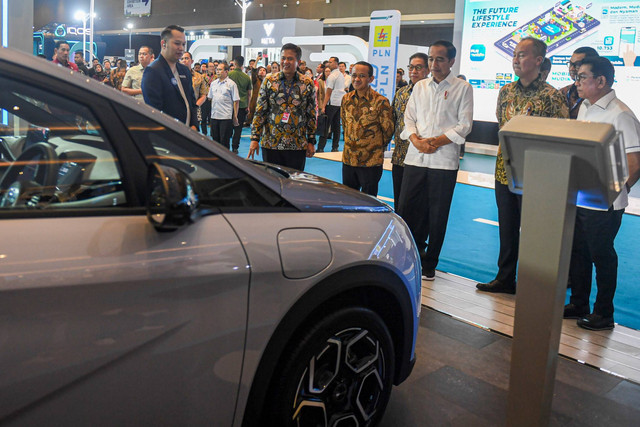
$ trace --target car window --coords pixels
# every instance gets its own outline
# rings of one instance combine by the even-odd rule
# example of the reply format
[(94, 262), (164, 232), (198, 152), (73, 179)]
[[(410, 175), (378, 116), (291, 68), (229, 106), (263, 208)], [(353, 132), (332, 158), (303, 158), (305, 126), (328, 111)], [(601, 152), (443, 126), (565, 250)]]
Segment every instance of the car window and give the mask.
[(127, 201), (123, 187), (120, 168), (117, 157), (95, 117), (87, 107), (63, 97), (4, 78), (0, 78), (0, 211), (24, 209), (100, 208), (126, 205)]
[(120, 115), (130, 130), (149, 164), (155, 162), (176, 168), (189, 175), (193, 181), (200, 205), (227, 210), (270, 207), (275, 208), (290, 208), (291, 206), (278, 195), (236, 167), (230, 164), (203, 147), (165, 127), (158, 124), (135, 112), (128, 110)]

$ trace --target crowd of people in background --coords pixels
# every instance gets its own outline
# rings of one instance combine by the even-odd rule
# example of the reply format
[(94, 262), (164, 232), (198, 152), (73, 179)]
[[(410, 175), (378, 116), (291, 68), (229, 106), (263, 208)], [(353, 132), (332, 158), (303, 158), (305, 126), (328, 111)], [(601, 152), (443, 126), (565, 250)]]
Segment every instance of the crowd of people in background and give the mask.
[[(284, 44), (279, 62), (269, 62), (261, 55), (247, 62), (240, 55), (231, 62), (215, 61), (195, 62), (187, 50), (184, 29), (171, 25), (161, 33), (161, 51), (157, 57), (149, 46), (139, 46), (137, 63), (129, 68), (125, 60), (85, 63), (82, 53), (76, 52), (71, 63), (69, 43), (57, 42), (53, 62), (84, 74), (151, 105), (207, 135), (237, 154), (243, 126), (251, 126), (249, 159), (261, 152), (264, 161), (304, 171), (305, 159), (325, 150), (328, 138), (335, 153), (344, 134), (342, 161), (343, 184), (376, 197), (383, 167), (383, 153), (393, 138), (395, 147), (391, 160), (395, 209), (407, 223), (421, 253), (423, 279), (433, 280), (444, 238), (461, 154), (473, 122), (473, 89), (464, 76), (451, 74), (457, 52), (452, 42), (441, 40), (431, 44), (428, 52), (411, 55), (406, 82), (404, 68), (397, 68), (395, 96), (391, 102), (370, 87), (375, 78), (373, 66), (363, 60), (349, 66), (334, 56), (310, 70), (298, 45)], [(617, 277), (617, 256), (613, 246), (630, 189), (640, 177), (640, 123), (628, 107), (617, 98), (613, 89), (614, 69), (610, 61), (588, 47), (576, 48), (567, 66), (574, 82), (559, 91), (546, 82), (551, 66), (544, 41), (526, 37), (516, 46), (512, 64), (517, 80), (500, 88), (495, 114), (500, 128), (514, 115), (580, 119), (610, 123), (623, 133), (630, 175), (623, 192), (608, 211), (578, 208), (569, 277), (572, 296), (563, 316), (578, 319), (578, 326), (596, 330), (613, 328), (613, 300)], [(476, 285), (479, 292), (516, 293), (521, 197), (508, 190), (504, 161), (499, 150), (495, 170), (495, 197), (498, 210), (500, 246), (496, 279)], [(589, 307), (592, 268), (595, 264), (598, 292), (593, 311)]]

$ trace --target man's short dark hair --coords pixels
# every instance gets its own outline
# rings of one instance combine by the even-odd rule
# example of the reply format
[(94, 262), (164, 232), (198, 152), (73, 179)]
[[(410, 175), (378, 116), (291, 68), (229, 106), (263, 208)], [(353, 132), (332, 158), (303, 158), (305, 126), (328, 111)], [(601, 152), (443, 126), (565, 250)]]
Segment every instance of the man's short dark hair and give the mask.
[(161, 40), (165, 41), (165, 42), (169, 40), (171, 38), (172, 32), (173, 31), (175, 30), (180, 32), (183, 33), (185, 32), (184, 28), (181, 27), (177, 25), (169, 25), (162, 30), (161, 35)]
[(230, 69), (230, 65), (226, 62), (222, 62), (217, 65), (223, 65), (223, 67), (225, 71), (229, 71)]
[(427, 65), (428, 67), (428, 55), (422, 52), (417, 52), (412, 55), (411, 55), (409, 59), (410, 61), (416, 58), (422, 59), (426, 67)]
[(455, 58), (457, 51), (455, 47), (451, 42), (444, 40), (439, 40), (433, 43), (432, 43), (430, 47), (437, 46), (445, 47), (447, 51), (447, 58), (450, 60)]
[(331, 59), (333, 60), (337, 63), (339, 64), (340, 62), (338, 57), (334, 56), (330, 57), (330, 61)]
[[(150, 46), (146, 45), (141, 45), (138, 50), (139, 51), (144, 48), (148, 49), (150, 55), (154, 55), (154, 51), (153, 50)], [(184, 52), (187, 53), (189, 52)]]
[(606, 84), (608, 87), (612, 87), (615, 77), (615, 71), (613, 66), (609, 59), (604, 57), (598, 56), (596, 57), (585, 57), (582, 62), (582, 65), (589, 65), (591, 71), (595, 77), (603, 76), (606, 80)]
[(405, 72), (403, 68), (398, 68), (397, 71), (397, 73), (400, 73), (403, 77), (405, 73)]
[(286, 43), (286, 44), (282, 46), (281, 51), (282, 52), (286, 50), (292, 50), (294, 51), (296, 55), (297, 61), (300, 61), (302, 55), (302, 51), (300, 47), (299, 46), (292, 43)]
[(65, 40), (58, 40), (55, 45), (55, 49), (59, 49), (62, 44), (65, 44), (69, 46), (70, 48), (70, 43)]
[(584, 46), (576, 49), (573, 53), (576, 54), (584, 54), (586, 59), (586, 57), (598, 57), (599, 55), (597, 51), (593, 48), (588, 46)]
[(251, 59), (249, 62), (250, 65), (253, 61), (254, 64), (256, 61), (255, 59)]
[(190, 60), (194, 59), (193, 58), (190, 52), (186, 51), (183, 53), (183, 57), (184, 55), (188, 55)]
[(79, 56), (77, 55), (83, 56), (83, 52), (81, 51), (75, 51), (74, 54), (74, 56)]
[(369, 77), (372, 77), (373, 75), (373, 66), (369, 63), (365, 61), (360, 61), (358, 62), (357, 62), (353, 65), (360, 65), (367, 66), (368, 68), (368, 73)]
[(240, 55), (234, 58), (234, 61), (238, 67), (242, 67), (244, 64), (244, 57)]
[(345, 65), (346, 68), (346, 63), (344, 62), (339, 62), (339, 65)]
[(533, 52), (536, 57), (541, 57), (545, 58), (546, 56), (547, 46), (544, 42), (539, 39), (532, 37), (524, 37), (520, 42), (526, 41), (530, 41), (533, 45)]

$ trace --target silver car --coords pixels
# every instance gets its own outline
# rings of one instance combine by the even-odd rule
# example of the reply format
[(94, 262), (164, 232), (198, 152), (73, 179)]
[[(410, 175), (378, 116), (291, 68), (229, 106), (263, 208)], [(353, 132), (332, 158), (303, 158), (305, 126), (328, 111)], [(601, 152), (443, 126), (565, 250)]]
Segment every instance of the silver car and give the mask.
[(393, 384), (400, 384), (412, 371), (420, 308), (421, 271), (418, 254), (406, 225), (382, 202), (319, 177), (244, 160), (164, 114), (95, 81), (35, 57), (0, 48), (0, 421), (9, 425), (113, 425), (320, 426), (375, 425), (383, 415)]

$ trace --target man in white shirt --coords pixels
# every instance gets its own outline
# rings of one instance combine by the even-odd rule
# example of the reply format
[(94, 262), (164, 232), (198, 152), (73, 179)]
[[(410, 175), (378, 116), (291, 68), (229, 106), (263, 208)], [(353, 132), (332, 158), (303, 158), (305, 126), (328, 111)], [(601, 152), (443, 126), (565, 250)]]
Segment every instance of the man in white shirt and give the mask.
[[(575, 82), (578, 94), (583, 99), (576, 120), (609, 123), (622, 134), (628, 163), (629, 177), (625, 187), (607, 211), (583, 207), (577, 208), (569, 276), (571, 287), (570, 304), (566, 305), (564, 311), (564, 318), (578, 318), (577, 322), (578, 326), (592, 330), (605, 330), (614, 328), (613, 309), (613, 300), (617, 283), (617, 272), (618, 260), (614, 245), (614, 241), (620, 226), (624, 210), (628, 203), (628, 192), (640, 177), (640, 123), (632, 111), (617, 98), (612, 86), (614, 79), (614, 68), (610, 61), (603, 57), (587, 57), (582, 60)], [(597, 296), (591, 313), (589, 306), (593, 264), (596, 269)]]
[(407, 104), (404, 117), (405, 128), (401, 134), (401, 138), (410, 141), (406, 157), (398, 212), (410, 229), (421, 255), (423, 276), (427, 280), (434, 280), (435, 272), (445, 235), (451, 202), (455, 186), (459, 162), (460, 147), (471, 130), (473, 117), (473, 93), (470, 84), (458, 78), (450, 71), (455, 61), (456, 49), (451, 42), (441, 40), (434, 43), (429, 48), (428, 61), (432, 77), (417, 82)]
[(238, 126), (238, 111), (240, 98), (238, 89), (236, 83), (228, 77), (230, 66), (226, 63), (220, 63), (216, 69), (217, 79), (212, 81), (207, 98), (211, 100), (211, 135), (213, 139), (229, 149), (233, 128), (234, 126)]
[[(332, 152), (338, 152), (340, 136), (340, 108), (345, 91), (345, 79), (339, 68), (339, 59), (336, 57), (331, 57), (329, 61), (329, 66), (332, 71), (326, 82), (326, 93), (324, 101), (324, 105), (321, 106), (320, 110), (327, 115), (327, 124), (331, 127), (332, 139)], [(326, 130), (325, 134), (320, 136), (318, 146), (317, 152), (323, 152), (327, 139)]]
[(141, 46), (138, 51), (138, 60), (139, 64), (130, 68), (126, 73), (121, 88), (122, 92), (144, 102), (141, 86), (144, 69), (155, 59), (153, 51), (149, 46)]

